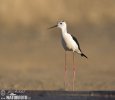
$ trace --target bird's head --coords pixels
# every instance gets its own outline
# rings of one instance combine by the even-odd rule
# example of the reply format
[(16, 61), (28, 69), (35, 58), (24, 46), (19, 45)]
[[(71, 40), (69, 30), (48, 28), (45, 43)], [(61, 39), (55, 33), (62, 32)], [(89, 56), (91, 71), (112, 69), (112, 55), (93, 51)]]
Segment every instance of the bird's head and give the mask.
[(57, 27), (62, 28), (60, 29), (66, 28), (66, 22), (64, 21), (59, 21), (57, 25)]
[(53, 28), (58, 27), (62, 29), (64, 29), (68, 26), (66, 26), (66, 22), (62, 20), (63, 21), (60, 21), (55, 25), (49, 28), (47, 29), (49, 29)]

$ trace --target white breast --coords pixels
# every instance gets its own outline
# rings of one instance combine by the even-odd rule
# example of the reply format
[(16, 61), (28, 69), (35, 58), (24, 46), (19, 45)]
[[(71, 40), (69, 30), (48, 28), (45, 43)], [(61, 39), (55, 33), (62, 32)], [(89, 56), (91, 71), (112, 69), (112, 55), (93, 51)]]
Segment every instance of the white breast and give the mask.
[(62, 33), (62, 44), (65, 50), (77, 51), (78, 47), (78, 46), (74, 40), (73, 39), (71, 35), (69, 34), (65, 34), (63, 35)]

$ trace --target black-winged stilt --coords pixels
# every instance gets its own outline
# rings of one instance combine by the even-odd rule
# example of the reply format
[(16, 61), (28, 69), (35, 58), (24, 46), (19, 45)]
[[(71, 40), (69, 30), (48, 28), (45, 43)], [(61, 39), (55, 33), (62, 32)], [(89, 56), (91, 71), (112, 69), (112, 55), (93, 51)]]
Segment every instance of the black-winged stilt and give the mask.
[(75, 76), (76, 72), (76, 68), (74, 64), (74, 52), (78, 53), (79, 54), (83, 57), (87, 58), (88, 57), (84, 54), (83, 53), (80, 48), (80, 47), (79, 43), (75, 37), (67, 32), (67, 25), (65, 21), (61, 21), (57, 23), (58, 24), (51, 27), (47, 29), (49, 29), (53, 28), (58, 27), (61, 29), (62, 33), (61, 35), (62, 45), (65, 50), (65, 69), (64, 74), (65, 72), (64, 77), (64, 84), (66, 88), (67, 82), (66, 83), (67, 77), (67, 71), (66, 68), (67, 70), (66, 61), (66, 51), (73, 51), (73, 83), (72, 87), (74, 91)]

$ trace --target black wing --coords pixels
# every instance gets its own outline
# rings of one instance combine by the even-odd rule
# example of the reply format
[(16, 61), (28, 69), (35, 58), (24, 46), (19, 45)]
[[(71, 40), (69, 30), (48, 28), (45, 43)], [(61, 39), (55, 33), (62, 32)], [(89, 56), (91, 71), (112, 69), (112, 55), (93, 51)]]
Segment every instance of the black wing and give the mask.
[(73, 39), (76, 43), (78, 45), (78, 49), (81, 51), (81, 56), (87, 58), (89, 58), (84, 54), (83, 54), (80, 48), (79, 42), (78, 42), (77, 38), (72, 35), (71, 35)]
[(73, 39), (76, 43), (78, 46), (78, 48), (81, 52), (81, 49), (78, 41), (76, 37), (72, 35), (71, 35)]

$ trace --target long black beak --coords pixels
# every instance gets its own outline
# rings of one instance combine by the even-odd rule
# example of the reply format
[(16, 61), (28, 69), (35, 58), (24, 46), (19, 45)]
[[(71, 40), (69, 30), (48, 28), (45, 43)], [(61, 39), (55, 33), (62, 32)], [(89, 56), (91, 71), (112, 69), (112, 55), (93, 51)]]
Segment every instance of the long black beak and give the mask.
[(54, 25), (54, 26), (47, 28), (49, 29), (57, 27), (59, 25)]

